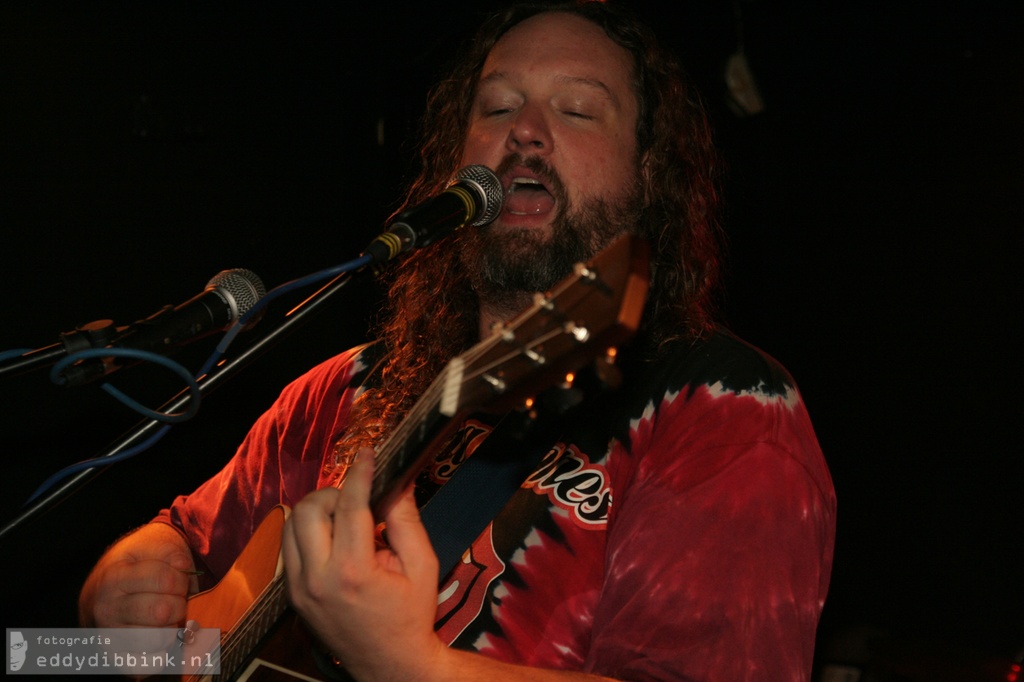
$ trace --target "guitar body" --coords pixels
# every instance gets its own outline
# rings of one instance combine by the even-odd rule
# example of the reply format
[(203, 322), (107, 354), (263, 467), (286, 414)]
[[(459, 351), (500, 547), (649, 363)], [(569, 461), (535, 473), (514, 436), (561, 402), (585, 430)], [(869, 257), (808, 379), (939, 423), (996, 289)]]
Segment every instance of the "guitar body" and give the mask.
[(276, 506), (259, 526), (248, 543), (227, 573), (215, 587), (191, 596), (187, 608), (187, 619), (197, 621), (201, 627), (220, 628), (224, 633), (233, 630), (271, 585), (274, 579), (283, 572), (283, 564), (280, 552), (283, 527), (289, 512), (286, 507)]
[(314, 642), (297, 616), (289, 610), (285, 615), (283, 571), (283, 563), (280, 552), (283, 527), (290, 510), (283, 506), (276, 506), (265, 518), (228, 572), (215, 587), (192, 596), (187, 603), (187, 620), (196, 622), (200, 628), (219, 628), (222, 633), (221, 670), (227, 679), (248, 680), (324, 680), (330, 678), (318, 670), (314, 656)]

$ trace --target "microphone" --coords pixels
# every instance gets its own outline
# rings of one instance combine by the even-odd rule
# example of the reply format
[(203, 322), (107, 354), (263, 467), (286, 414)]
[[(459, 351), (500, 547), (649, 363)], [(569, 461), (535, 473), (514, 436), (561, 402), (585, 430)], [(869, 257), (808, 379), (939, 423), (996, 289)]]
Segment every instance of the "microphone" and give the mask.
[[(219, 331), (225, 330), (253, 308), (266, 293), (265, 286), (256, 274), (246, 269), (232, 269), (220, 272), (208, 282), (204, 291), (177, 307), (166, 306), (149, 317), (124, 327), (115, 327), (111, 320), (102, 320), (79, 326), (75, 331), (61, 334), (61, 340), (67, 355), (91, 348), (112, 347), (165, 354), (175, 348)], [(95, 363), (81, 362), (68, 367), (64, 372), (68, 385), (79, 385), (118, 369), (104, 361)], [(255, 324), (255, 320), (248, 323), (247, 328)]]
[(455, 181), (442, 192), (399, 214), (389, 225), (387, 231), (375, 238), (362, 254), (372, 256), (371, 264), (380, 264), (390, 260), (402, 252), (427, 246), (452, 231), (467, 224), (478, 226), (486, 225), (495, 219), (501, 210), (503, 202), (503, 189), (495, 173), (484, 165), (470, 165), (457, 172)]

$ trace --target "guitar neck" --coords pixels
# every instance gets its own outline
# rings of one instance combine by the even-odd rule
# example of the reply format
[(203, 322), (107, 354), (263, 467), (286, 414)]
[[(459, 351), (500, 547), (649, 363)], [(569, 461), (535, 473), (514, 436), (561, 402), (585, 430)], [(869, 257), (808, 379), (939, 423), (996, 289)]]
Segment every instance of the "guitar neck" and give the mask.
[(375, 472), (371, 492), (370, 505), (376, 519), (382, 519), (401, 493), (412, 481), (436, 456), (439, 450), (458, 429), (462, 420), (454, 415), (444, 415), (444, 386), (451, 383), (452, 368), (450, 364), (435, 380), (398, 427), (390, 435), (379, 449), (375, 459)]
[[(577, 265), (574, 273), (548, 293), (536, 295), (533, 305), (478, 344), (449, 363), (378, 451), (370, 503), (377, 519), (382, 518), (398, 496), (459, 428), (465, 417), (475, 411), (506, 412), (520, 406), (543, 389), (565, 382), (568, 375), (627, 339), (637, 330), (646, 298), (648, 269), (646, 244), (634, 236), (620, 237), (587, 265)], [(226, 633), (222, 638), (222, 674), (230, 677), (286, 609), (283, 568), (280, 558), (280, 538), (287, 511), (278, 507), (260, 526), (229, 572), (214, 589), (194, 596), (189, 602), (188, 617), (203, 627), (219, 628)]]

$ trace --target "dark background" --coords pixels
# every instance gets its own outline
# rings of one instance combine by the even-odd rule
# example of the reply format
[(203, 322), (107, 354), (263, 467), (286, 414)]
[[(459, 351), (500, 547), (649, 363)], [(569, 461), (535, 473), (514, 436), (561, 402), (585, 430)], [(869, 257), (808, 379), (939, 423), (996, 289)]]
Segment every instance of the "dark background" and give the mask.
[[(710, 1), (636, 4), (685, 60), (708, 100), (728, 169), (725, 185), (732, 247), (727, 319), (735, 330), (782, 361), (799, 381), (832, 471), (840, 503), (836, 562), (819, 638), (819, 660), (860, 666), (870, 679), (1004, 679), (1007, 662), (1024, 647), (1020, 492), (1022, 467), (1021, 287), (1024, 75), (1020, 2), (803, 3)], [(123, 324), (194, 296), (220, 269), (250, 267), (271, 287), (350, 258), (380, 229), (414, 166), (416, 124), (426, 89), (483, 12), (501, 3), (406, 5), (283, 4), (22, 2), (0, 5), (0, 289), (3, 293), (0, 349), (44, 347), (78, 324), (107, 317)], [(308, 325), (204, 402), (202, 413), (150, 452), (109, 470), (55, 510), (3, 537), (3, 626), (71, 626), (78, 585), (105, 545), (223, 465), (251, 422), (286, 382), (322, 358), (363, 339), (377, 293), (372, 283), (356, 283)], [(137, 420), (95, 386), (61, 390), (38, 373), (2, 380), (3, 522), (51, 472), (100, 451)], [(741, 32), (748, 61), (766, 107), (758, 116), (737, 116), (728, 106), (721, 71)], [(178, 388), (163, 372), (140, 367), (116, 374), (115, 383), (156, 405)], [(282, 302), (257, 329), (270, 327), (288, 305)], [(204, 358), (210, 347), (199, 342), (183, 355)]]

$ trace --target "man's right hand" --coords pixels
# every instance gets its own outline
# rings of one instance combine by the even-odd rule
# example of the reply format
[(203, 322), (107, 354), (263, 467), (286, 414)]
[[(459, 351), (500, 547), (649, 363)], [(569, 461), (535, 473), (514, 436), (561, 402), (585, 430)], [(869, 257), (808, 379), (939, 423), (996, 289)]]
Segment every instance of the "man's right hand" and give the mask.
[(183, 537), (173, 527), (160, 523), (151, 523), (122, 538), (107, 551), (94, 568), (83, 586), (79, 601), (79, 618), (84, 627), (175, 627), (183, 624), (186, 614), (186, 597), (198, 589), (191, 553)]

